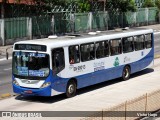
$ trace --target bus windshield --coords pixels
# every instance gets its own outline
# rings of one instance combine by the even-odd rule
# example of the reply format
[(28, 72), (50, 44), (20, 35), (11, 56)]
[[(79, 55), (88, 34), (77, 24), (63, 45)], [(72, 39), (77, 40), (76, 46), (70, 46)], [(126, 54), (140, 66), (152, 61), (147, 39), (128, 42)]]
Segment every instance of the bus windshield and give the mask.
[(35, 80), (46, 77), (49, 75), (49, 55), (47, 54), (35, 52), (36, 53), (30, 52), (24, 52), (18, 51), (20, 52), (14, 52), (13, 55), (13, 75), (14, 73), (15, 77), (24, 78), (35, 79)]

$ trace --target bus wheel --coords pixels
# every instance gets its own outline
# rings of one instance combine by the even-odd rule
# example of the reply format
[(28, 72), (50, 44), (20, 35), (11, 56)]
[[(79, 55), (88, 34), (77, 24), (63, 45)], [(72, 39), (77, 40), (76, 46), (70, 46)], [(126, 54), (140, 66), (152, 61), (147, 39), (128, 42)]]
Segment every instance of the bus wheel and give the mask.
[(124, 80), (128, 80), (130, 77), (130, 67), (129, 66), (125, 66), (122, 73), (122, 79)]
[(76, 83), (73, 81), (69, 81), (68, 86), (67, 84), (66, 95), (68, 98), (75, 96), (76, 92), (77, 87), (76, 89)]

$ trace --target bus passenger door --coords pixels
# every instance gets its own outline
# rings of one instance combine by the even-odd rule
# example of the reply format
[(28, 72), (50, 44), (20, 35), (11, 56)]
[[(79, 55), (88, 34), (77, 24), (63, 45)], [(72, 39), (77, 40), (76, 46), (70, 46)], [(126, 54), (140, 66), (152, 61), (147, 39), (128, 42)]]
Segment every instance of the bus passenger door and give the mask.
[(55, 48), (57, 49), (53, 49), (52, 52), (52, 69), (55, 82), (56, 81), (61, 78), (61, 76), (60, 72), (64, 69), (65, 65), (64, 56), (64, 52), (63, 48)]

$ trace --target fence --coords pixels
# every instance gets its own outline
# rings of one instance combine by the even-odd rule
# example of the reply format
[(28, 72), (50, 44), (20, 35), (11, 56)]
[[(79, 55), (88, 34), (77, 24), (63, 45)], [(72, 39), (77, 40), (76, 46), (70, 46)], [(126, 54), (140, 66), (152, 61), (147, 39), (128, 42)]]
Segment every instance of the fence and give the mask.
[(5, 36), (7, 40), (9, 39), (22, 38), (27, 36), (27, 18), (7, 18), (9, 19), (5, 19)]
[(24, 39), (26, 37), (27, 40), (28, 36), (29, 33), (28, 33), (30, 29), (28, 28), (30, 27), (29, 24), (29, 19), (25, 17), (20, 17), (22, 18), (12, 18), (4, 19), (0, 19), (0, 29), (1, 27), (0, 33), (1, 31), (0, 36), (0, 45), (10, 44), (15, 42), (18, 39)]
[(32, 35), (35, 37), (40, 37), (40, 39), (42, 35), (49, 36), (47, 35), (51, 34), (51, 16), (41, 16), (39, 17), (32, 17)]
[(75, 14), (68, 12), (56, 13), (48, 15), (36, 17), (28, 17), (16, 18), (0, 19), (0, 45), (4, 45), (10, 42), (14, 42), (18, 39), (27, 39), (38, 38), (47, 37), (48, 35), (55, 34), (63, 34), (67, 32), (74, 32), (78, 33), (83, 32), (101, 30), (107, 30), (112, 29), (118, 27), (126, 27), (126, 26), (130, 27), (139, 26), (158, 23), (158, 20), (159, 16), (158, 11), (156, 7), (152, 7), (154, 8), (142, 8), (137, 10), (139, 11), (135, 12), (115, 13), (102, 12), (78, 13), (73, 13)]
[[(137, 119), (143, 116), (145, 116), (145, 114), (148, 114), (159, 109), (160, 109), (160, 90), (157, 90), (150, 93), (147, 93), (141, 96), (131, 100), (129, 100), (116, 106), (104, 109), (101, 111), (89, 116), (89, 117), (82, 118), (81, 120), (132, 120)], [(156, 118), (156, 113), (155, 116)]]

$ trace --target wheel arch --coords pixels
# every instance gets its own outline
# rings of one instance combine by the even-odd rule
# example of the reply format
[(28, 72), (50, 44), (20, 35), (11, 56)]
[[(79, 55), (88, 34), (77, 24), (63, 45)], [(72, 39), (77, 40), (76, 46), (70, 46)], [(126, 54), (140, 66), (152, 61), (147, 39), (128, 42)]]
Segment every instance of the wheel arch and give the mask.
[(127, 65), (130, 69), (130, 73), (132, 73), (131, 70), (132, 72), (131, 67), (131, 65), (130, 64), (126, 64), (125, 66), (124, 64), (123, 70)]
[(67, 83), (68, 86), (69, 82), (73, 82), (71, 81), (75, 82), (77, 88), (78, 84), (77, 79), (75, 78), (70, 78)]
[(68, 80), (66, 88), (66, 94), (67, 98), (68, 98), (72, 97), (76, 95), (77, 85), (77, 80), (74, 78), (72, 78)]

